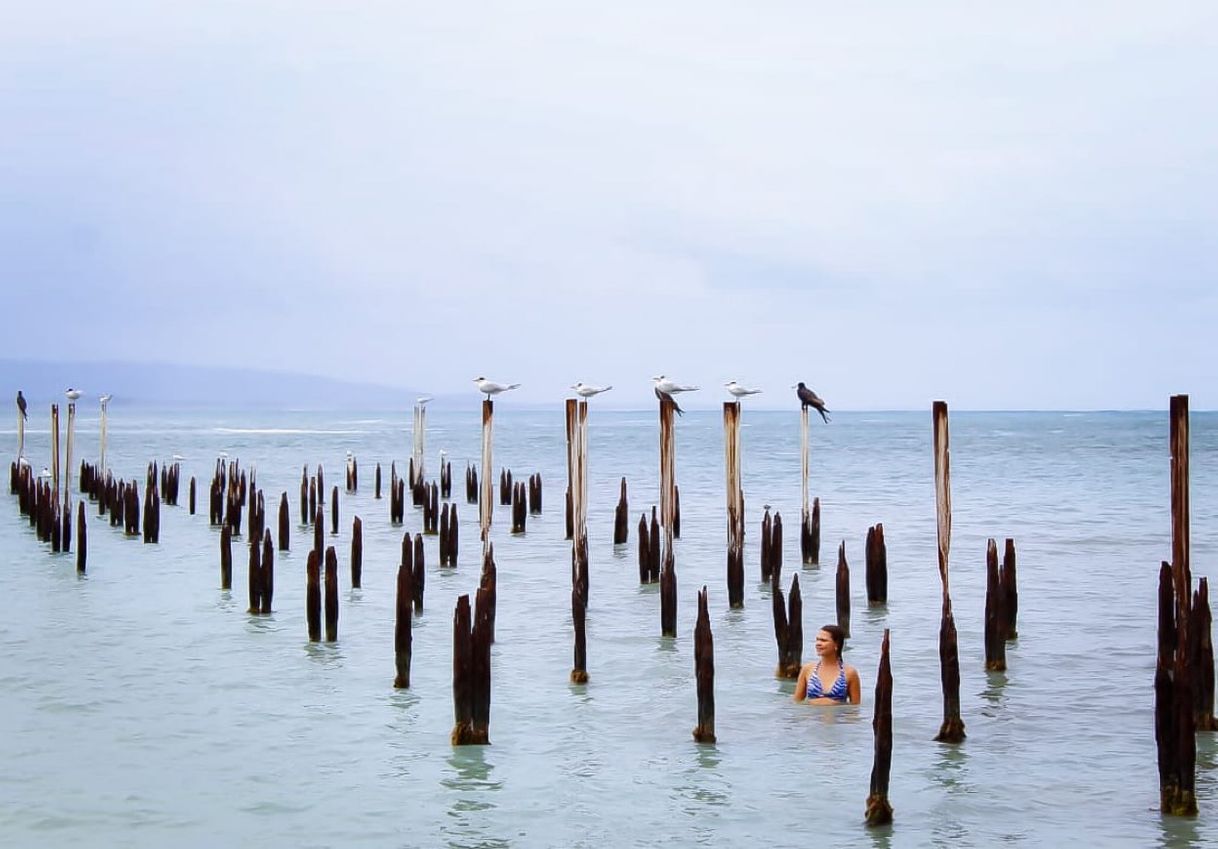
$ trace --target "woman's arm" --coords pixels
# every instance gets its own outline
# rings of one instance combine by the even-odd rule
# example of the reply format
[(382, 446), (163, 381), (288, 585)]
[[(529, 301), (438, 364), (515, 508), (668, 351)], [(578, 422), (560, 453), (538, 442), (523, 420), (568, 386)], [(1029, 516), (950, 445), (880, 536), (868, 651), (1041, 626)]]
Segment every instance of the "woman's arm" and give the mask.
[(794, 691), (793, 700), (798, 703), (805, 701), (807, 690), (808, 675), (811, 668), (811, 664), (804, 664), (801, 668)]
[(856, 705), (860, 703), (861, 699), (861, 685), (859, 676), (857, 670), (853, 667), (847, 667), (847, 703)]

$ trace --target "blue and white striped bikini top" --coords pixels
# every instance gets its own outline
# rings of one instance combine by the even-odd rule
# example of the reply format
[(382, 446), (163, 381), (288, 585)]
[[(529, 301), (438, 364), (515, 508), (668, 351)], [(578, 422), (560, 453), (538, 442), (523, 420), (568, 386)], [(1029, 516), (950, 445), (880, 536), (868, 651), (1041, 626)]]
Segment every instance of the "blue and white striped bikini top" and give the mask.
[(827, 697), (840, 702), (847, 702), (848, 695), (845, 668), (844, 664), (839, 664), (839, 674), (828, 692), (824, 692), (819, 676), (820, 664), (819, 660), (808, 680), (806, 698), (812, 698)]

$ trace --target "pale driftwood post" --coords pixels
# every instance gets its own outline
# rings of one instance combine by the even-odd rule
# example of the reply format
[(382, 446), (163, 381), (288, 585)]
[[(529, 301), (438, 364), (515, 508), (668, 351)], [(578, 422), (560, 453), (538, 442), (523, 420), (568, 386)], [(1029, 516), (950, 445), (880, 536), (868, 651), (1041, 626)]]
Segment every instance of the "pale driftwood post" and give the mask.
[(891, 671), (889, 647), (889, 629), (885, 629), (883, 638), (875, 692), (875, 701), (873, 713), (874, 754), (869, 796), (866, 803), (865, 820), (869, 827), (892, 823), (893, 811), (888, 796), (892, 749), (892, 697), (893, 681)]
[(52, 463), (51, 469), (52, 477), (52, 494), (54, 501), (58, 503), (60, 476), (60, 441), (59, 408), (57, 404), (51, 404), (51, 411), (52, 431), (51, 435)]
[[(18, 447), (17, 457), (19, 459), (24, 457), (25, 424), (27, 412), (23, 412), (19, 405), (17, 411), (17, 425)], [(104, 458), (104, 450), (103, 452), (103, 460)]]
[(660, 400), (659, 418), (660, 422), (659, 440), (660, 460), (660, 522), (662, 527), (669, 531), (673, 530), (675, 514), (675, 442), (674, 419), (675, 403), (665, 394)]
[(697, 698), (698, 706), (698, 722), (693, 731), (693, 738), (700, 743), (715, 743), (714, 664), (713, 639), (709, 618), (707, 589), (705, 585), (698, 594), (698, 611), (695, 628), (694, 647)]
[(492, 467), (493, 415), (493, 402), (488, 398), (482, 402), (482, 468), (484, 472), (482, 477), (479, 504), (480, 536), (484, 541), (488, 539), (494, 510), (492, 475), (488, 472)]
[(104, 395), (100, 401), (100, 458), (99, 462), (101, 475), (104, 481), (107, 470), (106, 457), (108, 419), (108, 403), (110, 399)]
[(934, 401), (932, 410), (937, 528), (937, 542), (938, 564), (942, 587), (942, 607), (939, 645), (942, 687), (944, 699), (944, 719), (936, 739), (940, 742), (958, 743), (965, 739), (965, 727), (960, 714), (959, 686), (960, 682), (958, 645), (949, 589), (949, 558), (951, 538), (950, 457), (947, 404), (942, 401)]
[(744, 502), (741, 482), (740, 421), (741, 406), (739, 402), (723, 402), (723, 417), (725, 437), (725, 459), (727, 514), (727, 587), (730, 608), (740, 608), (744, 606)]
[(425, 447), (425, 432), (426, 410), (425, 405), (415, 403), (413, 410), (413, 452), (412, 457), (414, 469), (414, 476), (411, 482), (412, 489), (416, 482), (425, 479), (424, 465)]
[(810, 543), (812, 536), (811, 527), (812, 523), (809, 502), (809, 471), (810, 467), (809, 422), (808, 407), (804, 404), (801, 408), (800, 430), (801, 444), (801, 556), (804, 564), (819, 564), (818, 554), (813, 554)]
[(74, 432), (76, 410), (75, 402), (69, 402), (68, 407), (65, 462), (64, 469), (64, 499), (63, 503), (66, 511), (70, 504), (70, 498), (73, 462)]
[(572, 613), (574, 628), (574, 659), (570, 679), (572, 683), (586, 683), (588, 679), (586, 657), (586, 639), (585, 624), (588, 595), (587, 494), (587, 428), (588, 402), (569, 398), (566, 403), (566, 415), (568, 434), (568, 470), (572, 509)]

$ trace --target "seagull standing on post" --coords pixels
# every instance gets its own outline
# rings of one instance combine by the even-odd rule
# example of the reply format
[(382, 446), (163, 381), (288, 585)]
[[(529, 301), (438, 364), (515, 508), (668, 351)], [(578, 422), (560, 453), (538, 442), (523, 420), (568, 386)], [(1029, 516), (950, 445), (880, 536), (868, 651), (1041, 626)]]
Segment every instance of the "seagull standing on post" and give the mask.
[(477, 384), (479, 391), (487, 395), (488, 400), (493, 396), (504, 392), (518, 388), (521, 384), (517, 383), (509, 384), (502, 384), (493, 382), (488, 380), (484, 377), (478, 377), (473, 380)]
[(601, 393), (613, 389), (612, 385), (601, 387), (586, 384), (578, 382), (570, 387), (582, 398), (587, 399)]
[(762, 389), (742, 387), (737, 381), (733, 380), (725, 384), (728, 393), (738, 400), (744, 397), (755, 394), (761, 393)]
[(697, 386), (686, 386), (677, 384), (663, 375), (652, 377), (654, 384), (654, 390), (657, 398), (662, 401), (665, 398), (672, 402), (675, 410), (680, 415), (684, 414), (673, 396), (676, 393), (688, 391), (696, 391), (701, 388)]
[(828, 423), (829, 419), (827, 413), (832, 412), (826, 409), (824, 400), (819, 397), (814, 391), (809, 388), (801, 381), (796, 385), (797, 394), (802, 406), (805, 410), (810, 406), (817, 410), (821, 415), (824, 422)]

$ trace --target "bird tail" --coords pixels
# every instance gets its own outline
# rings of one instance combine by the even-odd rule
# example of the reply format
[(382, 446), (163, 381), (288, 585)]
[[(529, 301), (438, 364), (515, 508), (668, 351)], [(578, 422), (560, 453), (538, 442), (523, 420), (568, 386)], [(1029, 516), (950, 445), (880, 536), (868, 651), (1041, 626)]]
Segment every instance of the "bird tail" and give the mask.
[(506, 387), (510, 390), (512, 390), (521, 386), (521, 384), (517, 383), (513, 383), (515, 384), (511, 384)]

